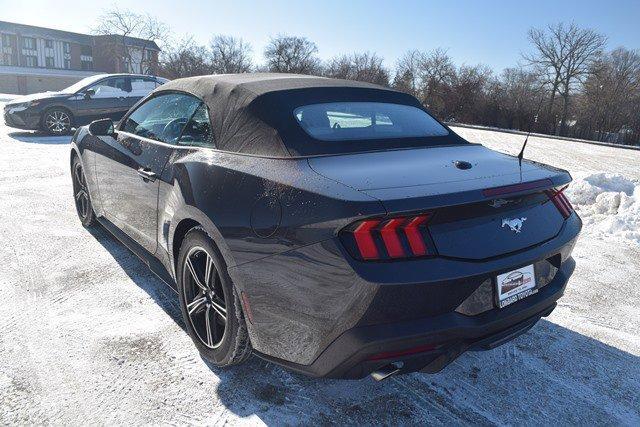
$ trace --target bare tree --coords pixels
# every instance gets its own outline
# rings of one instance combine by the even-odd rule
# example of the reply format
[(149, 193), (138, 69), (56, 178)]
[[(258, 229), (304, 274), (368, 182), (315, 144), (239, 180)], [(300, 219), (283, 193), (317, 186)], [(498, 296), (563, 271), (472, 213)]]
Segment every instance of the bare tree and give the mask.
[(419, 91), (421, 84), (421, 68), (425, 60), (425, 54), (418, 50), (411, 50), (407, 52), (397, 61), (395, 69), (395, 75), (393, 81), (393, 87), (410, 94), (416, 97), (420, 97)]
[(383, 65), (383, 59), (374, 53), (365, 52), (363, 53), (356, 53), (349, 55), (338, 56), (329, 61), (325, 69), (325, 75), (329, 77), (361, 81), (387, 86), (389, 86), (389, 72)]
[(287, 73), (312, 74), (320, 72), (321, 68), (320, 61), (317, 55), (318, 50), (316, 44), (304, 37), (300, 37), (283, 35), (279, 35), (271, 39), (264, 51), (264, 55), (267, 69), (272, 72)]
[(524, 59), (538, 71), (550, 88), (550, 93), (547, 112), (551, 117), (556, 95), (561, 95), (563, 102), (560, 125), (560, 133), (564, 135), (568, 115), (571, 95), (577, 85), (586, 76), (606, 43), (606, 37), (590, 29), (582, 29), (573, 24), (568, 25), (560, 24), (550, 25), (545, 29), (530, 29), (529, 38), (535, 49), (535, 53), (523, 55)]
[(209, 53), (205, 47), (195, 44), (192, 38), (188, 37), (172, 46), (169, 44), (163, 52), (160, 64), (160, 74), (165, 77), (172, 79), (193, 76), (211, 74), (213, 73), (213, 68), (209, 60)]
[(481, 65), (472, 66), (462, 65), (457, 71), (450, 86), (446, 88), (444, 100), (445, 106), (446, 118), (454, 118), (459, 121), (467, 123), (471, 123), (475, 121), (480, 117), (486, 96), (488, 87), (492, 77), (492, 71), (485, 66)]
[(420, 67), (420, 101), (439, 117), (446, 118), (451, 118), (456, 116), (451, 107), (452, 103), (451, 98), (454, 93), (453, 85), (457, 77), (456, 68), (446, 50), (442, 49), (436, 49), (425, 54)]
[(252, 68), (251, 49), (250, 45), (239, 38), (223, 35), (217, 35), (210, 41), (211, 60), (213, 72), (221, 74), (230, 73), (244, 73), (249, 72)]
[(640, 129), (634, 126), (637, 120), (640, 97), (640, 52), (618, 48), (601, 57), (596, 63), (592, 64), (592, 69), (584, 84), (583, 94), (578, 98), (578, 124), (586, 132), (585, 137), (595, 137), (602, 140), (609, 133), (617, 133), (626, 128), (640, 134)]
[(495, 97), (501, 111), (502, 118), (506, 121), (501, 125), (511, 129), (532, 130), (538, 130), (533, 128), (537, 114), (544, 96), (543, 89), (536, 73), (520, 68), (506, 68), (497, 83)]
[(102, 46), (112, 55), (120, 58), (132, 68), (134, 63), (134, 52), (140, 55), (140, 73), (149, 72), (152, 65), (151, 60), (147, 52), (159, 42), (167, 38), (169, 31), (168, 26), (149, 15), (141, 15), (130, 11), (114, 8), (102, 14), (98, 19), (97, 24), (92, 30), (94, 34), (104, 36), (106, 41)]

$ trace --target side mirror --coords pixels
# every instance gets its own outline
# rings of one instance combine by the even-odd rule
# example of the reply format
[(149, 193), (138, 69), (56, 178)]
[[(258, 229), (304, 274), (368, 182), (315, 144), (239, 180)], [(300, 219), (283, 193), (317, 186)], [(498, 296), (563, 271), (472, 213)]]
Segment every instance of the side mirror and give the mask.
[(90, 134), (96, 136), (111, 136), (115, 135), (114, 124), (111, 119), (100, 119), (90, 123), (88, 129)]
[(84, 93), (84, 97), (85, 99), (89, 99), (96, 94), (94, 89), (87, 89)]

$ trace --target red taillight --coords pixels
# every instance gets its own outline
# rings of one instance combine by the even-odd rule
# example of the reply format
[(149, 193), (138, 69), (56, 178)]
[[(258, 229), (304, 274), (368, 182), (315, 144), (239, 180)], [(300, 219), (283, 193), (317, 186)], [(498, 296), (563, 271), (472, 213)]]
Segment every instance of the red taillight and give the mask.
[(426, 228), (426, 223), (429, 218), (428, 214), (397, 217), (383, 220), (375, 219), (360, 221), (348, 227), (340, 233), (342, 241), (355, 258), (366, 260), (377, 260), (406, 258), (433, 255), (432, 245), (429, 234)]
[(353, 232), (359, 252), (363, 259), (376, 259), (379, 257), (377, 248), (371, 232), (372, 229), (378, 225), (380, 221), (376, 220), (370, 220), (366, 221), (362, 221)]
[(544, 191), (550, 200), (552, 201), (558, 210), (562, 215), (565, 219), (569, 217), (573, 211), (573, 207), (564, 193), (565, 187), (559, 190), (552, 189)]
[(397, 230), (397, 229), (405, 220), (402, 218), (395, 218), (386, 222), (380, 231), (381, 236), (388, 253), (391, 258), (399, 258), (405, 255)]
[(405, 227), (405, 232), (407, 236), (411, 249), (414, 255), (418, 256), (427, 255), (427, 249), (424, 241), (419, 229), (419, 227), (427, 221), (428, 217), (426, 215), (422, 215), (411, 219)]

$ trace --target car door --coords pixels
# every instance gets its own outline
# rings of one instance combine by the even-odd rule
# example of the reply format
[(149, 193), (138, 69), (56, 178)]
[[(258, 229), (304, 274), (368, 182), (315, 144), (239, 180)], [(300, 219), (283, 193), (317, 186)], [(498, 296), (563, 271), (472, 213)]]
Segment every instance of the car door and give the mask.
[(96, 154), (96, 170), (102, 207), (105, 217), (150, 252), (154, 254), (157, 244), (157, 210), (158, 192), (163, 169), (186, 124), (201, 103), (199, 99), (187, 94), (172, 92), (164, 93), (160, 92), (140, 105), (126, 117), (120, 125), (116, 137), (106, 141), (107, 147)]
[(130, 86), (131, 90), (126, 94), (125, 102), (129, 108), (136, 104), (139, 100), (146, 96), (157, 87), (159, 86), (159, 83), (152, 77), (131, 76), (130, 79)]
[(104, 79), (86, 88), (83, 92), (79, 94), (76, 103), (75, 119), (77, 125), (82, 125), (98, 119), (107, 118), (119, 121), (131, 106), (127, 101), (127, 97), (131, 90), (129, 78), (121, 76), (119, 77), (112, 77)]

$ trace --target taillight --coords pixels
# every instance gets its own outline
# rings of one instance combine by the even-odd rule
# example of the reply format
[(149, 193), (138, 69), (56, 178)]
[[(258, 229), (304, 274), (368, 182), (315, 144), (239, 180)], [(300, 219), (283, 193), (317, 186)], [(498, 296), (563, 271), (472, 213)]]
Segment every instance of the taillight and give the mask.
[(574, 210), (573, 207), (564, 193), (565, 187), (558, 190), (554, 189), (546, 190), (545, 192), (550, 200), (552, 201), (558, 210), (562, 215), (565, 219), (569, 217)]
[(425, 213), (420, 215), (395, 217), (386, 219), (369, 219), (357, 222), (347, 227), (340, 232), (340, 238), (347, 249), (354, 258), (362, 260), (383, 260), (409, 258), (435, 255), (435, 250), (427, 226), (430, 215)]

